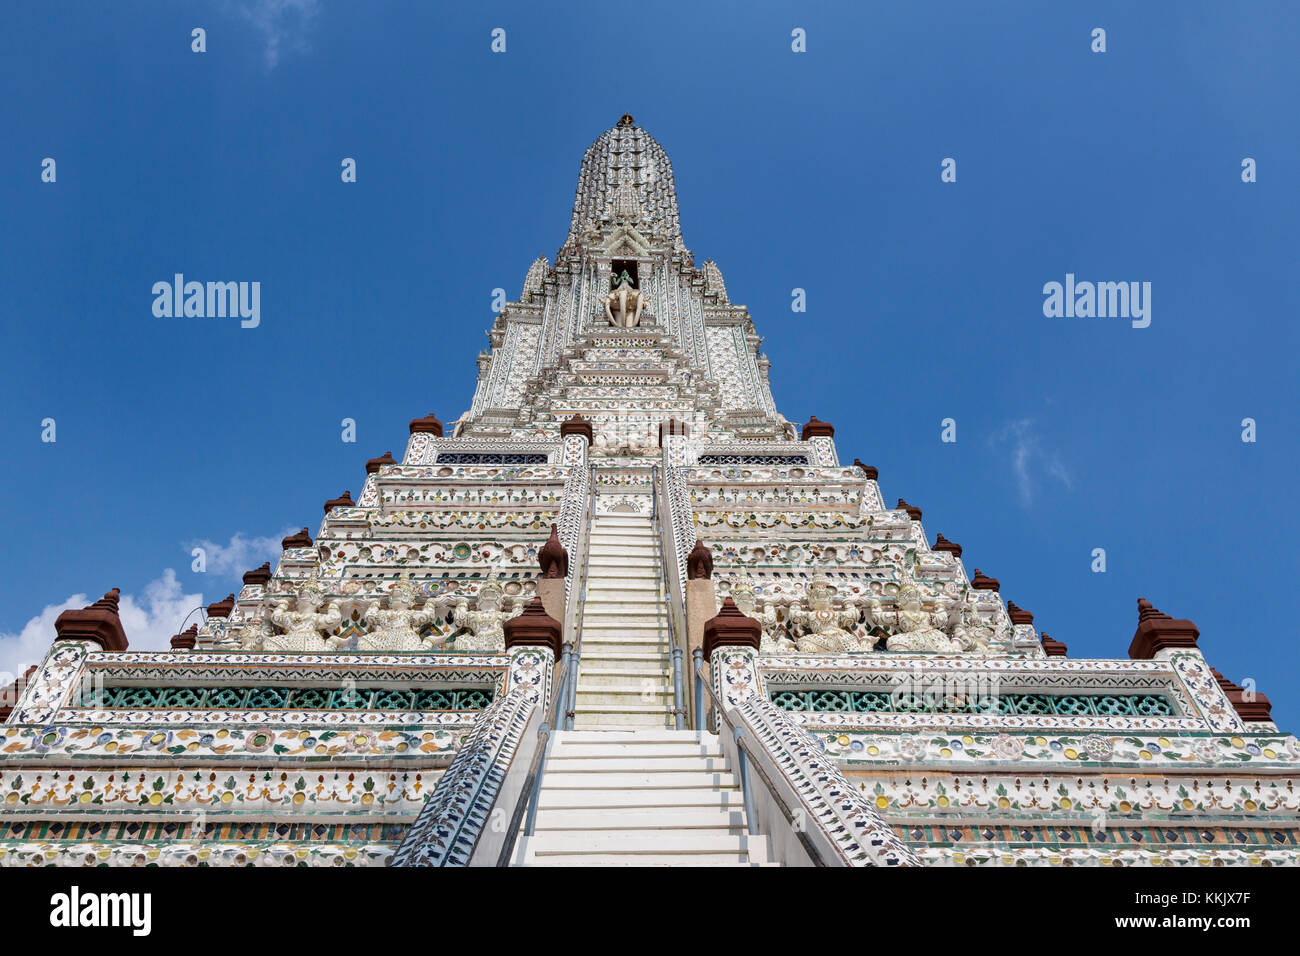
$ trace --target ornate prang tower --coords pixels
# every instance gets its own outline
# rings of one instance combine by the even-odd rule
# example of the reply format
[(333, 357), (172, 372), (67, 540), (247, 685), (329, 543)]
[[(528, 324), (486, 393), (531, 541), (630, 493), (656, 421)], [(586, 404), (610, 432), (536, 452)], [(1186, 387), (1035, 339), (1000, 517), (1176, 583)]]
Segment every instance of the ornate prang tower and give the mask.
[(117, 593), (60, 617), (49, 654), (19, 687), (0, 740), (4, 864), (394, 865), (673, 863), (828, 865), (1290, 864), (1298, 860), (1297, 740), (1271, 723), (1267, 698), (1208, 667), (1195, 625), (1142, 602), (1126, 659), (1073, 659), (979, 569), (968, 575), (961, 545), (924, 531), (920, 507), (884, 504), (874, 466), (841, 464), (829, 422), (789, 423), (776, 409), (753, 321), (710, 260), (698, 268), (682, 237), (671, 166), (664, 149), (626, 114), (585, 152), (568, 235), (553, 264), (539, 256), (491, 327), (470, 409), (446, 427), (433, 414), (411, 420), (404, 454), (369, 459), (361, 492), (327, 500), (318, 530), (287, 536), (279, 563), (247, 572), (241, 591), (211, 605), (201, 627), (175, 635), (172, 651), (131, 651), (117, 613)]

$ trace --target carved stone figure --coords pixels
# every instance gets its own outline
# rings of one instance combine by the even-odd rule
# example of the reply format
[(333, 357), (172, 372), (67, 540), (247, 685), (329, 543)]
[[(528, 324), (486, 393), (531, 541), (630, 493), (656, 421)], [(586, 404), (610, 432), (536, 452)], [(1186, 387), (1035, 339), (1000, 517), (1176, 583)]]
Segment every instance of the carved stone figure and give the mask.
[(231, 640), (221, 645), (223, 649), (235, 651), (256, 652), (263, 650), (266, 640), (273, 636), (273, 631), (268, 622), (259, 620), (246, 622), (240, 629), (231, 633)]
[(980, 614), (978, 604), (968, 591), (965, 597), (950, 614), (956, 618), (953, 629), (953, 639), (963, 652), (985, 653), (996, 636), (995, 629), (985, 622)]
[(458, 627), (468, 628), (472, 634), (456, 637), (456, 650), (503, 653), (505, 649), (504, 621), (523, 613), (522, 605), (506, 611), (503, 606), (506, 600), (500, 586), (492, 582), (486, 582), (479, 590), (476, 609), (470, 610), (468, 601), (462, 598), (454, 609), (453, 620)]
[(905, 577), (891, 609), (886, 609), (880, 600), (872, 600), (869, 614), (871, 622), (894, 632), (887, 638), (886, 645), (889, 651), (914, 653), (923, 652), (955, 653), (960, 650), (958, 643), (950, 639), (943, 629), (948, 623), (948, 613), (942, 609), (927, 612), (922, 605), (922, 596), (915, 584)]
[(825, 575), (818, 573), (806, 588), (810, 608), (805, 610), (799, 602), (791, 604), (788, 610), (788, 620), (805, 632), (794, 640), (799, 651), (805, 653), (839, 653), (871, 650), (871, 644), (860, 640), (850, 629), (860, 620), (861, 612), (853, 599), (845, 601), (843, 610), (836, 610), (833, 603), (834, 589)]
[(640, 291), (633, 287), (631, 278), (626, 270), (612, 280), (611, 289), (606, 298), (605, 305), (607, 318), (612, 326), (620, 328), (635, 328), (639, 323), (645, 300)]
[(759, 621), (763, 628), (759, 649), (759, 653), (794, 653), (799, 649), (782, 630), (778, 630), (778, 619), (773, 603), (765, 600), (761, 612), (758, 608), (757, 596), (751, 584), (746, 581), (738, 581), (732, 585), (730, 595), (740, 612)]
[(420, 636), (418, 632), (421, 627), (434, 621), (437, 616), (437, 602), (430, 600), (423, 609), (415, 609), (416, 593), (408, 578), (403, 578), (396, 583), (389, 593), (388, 609), (381, 609), (378, 601), (373, 602), (366, 608), (363, 618), (369, 629), (358, 637), (357, 650), (363, 652), (382, 653), (433, 650), (447, 640), (447, 634), (427, 639)]
[(343, 641), (336, 637), (325, 638), (321, 632), (331, 630), (342, 622), (342, 615), (337, 602), (331, 602), (323, 614), (318, 610), (323, 602), (323, 591), (313, 573), (299, 588), (293, 610), (287, 598), (279, 603), (270, 615), (271, 623), (284, 629), (285, 633), (265, 635), (262, 648), (268, 652), (326, 652), (337, 648)]
[(698, 538), (687, 556), (687, 575), (689, 580), (712, 578), (714, 563), (711, 550), (701, 542)]

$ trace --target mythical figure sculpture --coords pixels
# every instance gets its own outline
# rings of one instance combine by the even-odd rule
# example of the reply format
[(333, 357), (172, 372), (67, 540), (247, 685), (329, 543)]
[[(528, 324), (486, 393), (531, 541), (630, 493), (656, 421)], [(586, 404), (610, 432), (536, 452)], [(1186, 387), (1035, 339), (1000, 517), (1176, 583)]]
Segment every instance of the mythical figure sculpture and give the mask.
[(258, 652), (263, 650), (266, 640), (274, 636), (273, 631), (268, 622), (256, 620), (246, 622), (241, 628), (231, 633), (227, 641), (221, 645), (222, 649), (247, 652)]
[(953, 639), (963, 652), (984, 653), (989, 651), (990, 642), (996, 638), (995, 630), (983, 620), (980, 614), (978, 604), (968, 591), (964, 598), (950, 614), (955, 620), (953, 630)]
[(778, 619), (772, 601), (765, 601), (761, 612), (757, 606), (757, 596), (752, 585), (747, 581), (737, 581), (731, 586), (730, 594), (738, 609), (745, 615), (759, 621), (762, 626), (762, 632), (759, 653), (794, 653), (799, 649), (783, 631), (778, 631)]
[(619, 276), (615, 277), (611, 284), (611, 290), (605, 301), (606, 314), (611, 326), (619, 328), (635, 328), (639, 324), (641, 313), (645, 304), (644, 296), (633, 286), (631, 277), (625, 269)]
[(489, 581), (480, 587), (476, 609), (470, 610), (468, 600), (461, 598), (454, 610), (453, 621), (459, 627), (468, 628), (472, 633), (468, 635), (462, 635), (456, 638), (456, 650), (503, 653), (505, 649), (504, 622), (523, 612), (523, 604), (507, 611), (502, 607), (506, 599), (499, 585)]
[(845, 600), (843, 610), (835, 610), (833, 603), (834, 589), (825, 575), (818, 572), (807, 587), (807, 596), (810, 607), (807, 611), (797, 602), (791, 604), (788, 610), (788, 618), (791, 623), (803, 629), (805, 633), (797, 638), (795, 642), (799, 651), (805, 653), (839, 653), (872, 650), (870, 641), (861, 641), (850, 629), (859, 622), (861, 612), (853, 599)]
[(389, 609), (381, 609), (378, 601), (374, 601), (366, 608), (363, 618), (369, 629), (358, 637), (357, 650), (363, 652), (381, 653), (432, 650), (446, 641), (449, 635), (440, 635), (429, 639), (423, 638), (418, 634), (419, 629), (437, 619), (437, 601), (429, 600), (423, 609), (415, 609), (416, 592), (407, 575), (395, 583), (389, 594)]
[(324, 613), (317, 612), (323, 602), (323, 591), (314, 573), (298, 589), (295, 605), (291, 611), (289, 598), (282, 600), (270, 614), (271, 622), (284, 629), (285, 633), (265, 635), (262, 648), (268, 652), (326, 652), (337, 648), (343, 641), (336, 637), (324, 638), (320, 632), (331, 630), (342, 622), (342, 615), (337, 602), (331, 602)]
[(894, 601), (894, 607), (887, 610), (879, 600), (872, 600), (868, 614), (872, 622), (893, 632), (886, 642), (888, 650), (898, 652), (927, 652), (954, 653), (960, 650), (958, 643), (950, 639), (943, 629), (948, 623), (948, 613), (942, 608), (927, 612), (922, 605), (922, 594), (906, 573)]

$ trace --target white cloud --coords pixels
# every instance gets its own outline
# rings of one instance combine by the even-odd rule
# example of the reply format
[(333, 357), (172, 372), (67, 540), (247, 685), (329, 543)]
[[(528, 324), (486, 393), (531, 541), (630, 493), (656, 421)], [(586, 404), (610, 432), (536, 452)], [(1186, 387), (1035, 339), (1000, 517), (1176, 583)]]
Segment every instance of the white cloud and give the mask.
[(287, 528), (279, 536), (265, 537), (247, 537), (241, 532), (236, 532), (227, 544), (223, 545), (206, 539), (191, 542), (185, 547), (192, 553), (193, 548), (203, 548), (205, 555), (206, 573), (218, 576), (237, 577), (267, 561), (275, 561), (281, 553), (281, 542), (284, 537), (299, 529)]
[(1067, 490), (1073, 490), (1074, 484), (1072, 476), (1056, 452), (1045, 448), (1034, 420), (1025, 418), (1012, 422), (991, 437), (990, 444), (1008, 455), (1016, 482), (1021, 503), (1027, 507), (1031, 505), (1046, 479), (1053, 479)]
[(267, 69), (274, 69), (278, 64), (285, 49), (302, 53), (307, 47), (306, 34), (320, 9), (319, 0), (236, 0), (234, 7), (238, 14), (248, 21), (261, 36), (264, 43), (264, 61)]
[[(139, 598), (128, 594), (120, 597), (119, 613), (131, 650), (160, 650), (170, 647), (170, 637), (179, 631), (181, 623), (190, 612), (205, 603), (201, 593), (185, 594), (174, 570), (168, 568), (156, 579), (148, 584)], [(83, 593), (73, 595), (58, 604), (48, 606), (16, 633), (0, 633), (0, 678), (6, 685), (32, 665), (40, 662), (55, 638), (54, 622), (61, 612), (70, 608), (82, 608), (100, 598), (99, 594), (92, 598)]]

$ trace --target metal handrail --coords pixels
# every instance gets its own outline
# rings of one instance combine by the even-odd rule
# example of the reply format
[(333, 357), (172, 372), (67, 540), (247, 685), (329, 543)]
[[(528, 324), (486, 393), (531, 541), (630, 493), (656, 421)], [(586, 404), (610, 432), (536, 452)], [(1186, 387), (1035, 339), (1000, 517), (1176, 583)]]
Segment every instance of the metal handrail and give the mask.
[(697, 708), (697, 723), (703, 725), (698, 716), (704, 709), (703, 701), (706, 694), (711, 701), (719, 725), (731, 729), (738, 756), (738, 773), (741, 782), (742, 796), (748, 829), (751, 834), (757, 834), (757, 822), (754, 817), (749, 767), (753, 766), (769, 794), (780, 810), (815, 866), (823, 867), (827, 865), (820, 851), (806, 833), (806, 813), (799, 818), (756, 758), (746, 739), (746, 728), (732, 724), (716, 691), (703, 674), (702, 650), (694, 652)]
[(590, 541), (595, 512), (596, 483), (594, 466), (588, 463), (588, 484), (589, 488), (584, 529), (579, 541), (581, 583), (575, 580), (575, 587), (573, 620), (574, 637), (570, 671), (572, 678), (568, 683), (563, 730), (573, 730), (575, 721), (577, 682), (580, 667), (584, 616), (581, 610), (585, 604), (587, 586), (589, 579)]
[(531, 836), (534, 826), (543, 767), (560, 701), (565, 698), (571, 672), (569, 668), (570, 658), (569, 645), (565, 645), (564, 655), (556, 673), (559, 681), (552, 684), (555, 690), (543, 721), (538, 729), (538, 745), (534, 753), (525, 779), (521, 797), (514, 808), (507, 833), (496, 863), (498, 867), (508, 867), (525, 812), (527, 812), (526, 834)]
[[(686, 715), (684, 695), (682, 665), (682, 642), (678, 640), (678, 621), (673, 597), (674, 591), (668, 572), (668, 554), (665, 545), (664, 525), (660, 505), (659, 467), (655, 464), (651, 469), (652, 507), (652, 520), (659, 549), (665, 608), (670, 630), (674, 701), (674, 729), (679, 730), (685, 729), (685, 719)], [(676, 552), (671, 556), (676, 567)]]

